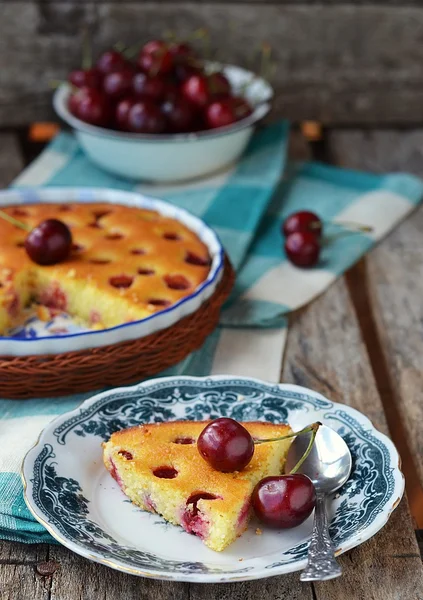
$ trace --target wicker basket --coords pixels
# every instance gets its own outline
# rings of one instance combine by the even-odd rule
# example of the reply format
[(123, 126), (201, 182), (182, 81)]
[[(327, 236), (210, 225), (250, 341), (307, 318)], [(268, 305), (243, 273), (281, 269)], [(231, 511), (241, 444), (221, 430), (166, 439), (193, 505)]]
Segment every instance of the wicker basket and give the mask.
[(0, 396), (6, 398), (21, 399), (39, 397), (64, 395), (99, 389), (109, 386), (127, 385), (152, 376), (184, 359), (187, 355), (201, 346), (205, 339), (217, 325), (222, 305), (231, 291), (234, 281), (234, 271), (226, 257), (223, 277), (214, 294), (195, 312), (182, 319), (172, 326), (143, 338), (91, 349), (50, 355), (36, 355), (20, 357), (10, 356), (0, 356)]

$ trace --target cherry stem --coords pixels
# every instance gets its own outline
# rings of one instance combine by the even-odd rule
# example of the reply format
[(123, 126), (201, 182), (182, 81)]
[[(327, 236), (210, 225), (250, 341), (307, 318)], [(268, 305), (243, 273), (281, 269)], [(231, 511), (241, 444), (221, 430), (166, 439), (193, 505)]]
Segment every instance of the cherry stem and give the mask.
[(203, 47), (203, 53), (206, 60), (212, 60), (212, 54), (210, 34), (207, 28), (203, 27), (196, 30), (193, 34), (193, 39), (198, 39), (202, 41)]
[(88, 28), (86, 27), (83, 31), (83, 43), (82, 41), (83, 46), (82, 59), (82, 70), (89, 70), (92, 66), (92, 51), (90, 35)]
[(261, 77), (266, 80), (270, 79), (271, 63), (271, 59), (272, 49), (269, 43), (263, 42), (261, 49), (261, 59), (260, 70), (259, 72)]
[(53, 88), (51, 89), (56, 89), (63, 85), (66, 82), (62, 80), (56, 80), (54, 79), (49, 81), (49, 87)]
[(129, 60), (135, 57), (139, 52), (145, 43), (139, 41), (127, 47), (125, 50), (121, 51), (121, 53), (125, 58)]
[(290, 474), (295, 474), (300, 468), (309, 455), (313, 446), (317, 432), (321, 424), (319, 421), (310, 426), (312, 430), (311, 436), (306, 450), (303, 455), (294, 467), (290, 472)]
[(258, 439), (254, 440), (254, 444), (257, 445), (264, 443), (284, 440), (306, 433), (312, 432), (315, 430), (317, 431), (318, 427), (322, 424), (319, 422), (317, 422), (307, 426), (301, 430), (297, 432), (293, 432), (280, 437), (263, 439)]
[(120, 40), (114, 44), (113, 49), (120, 53), (123, 53), (127, 48), (126, 44), (122, 41)]
[[(363, 225), (351, 222), (341, 222), (333, 221), (332, 224), (335, 225), (343, 227), (347, 229), (349, 229), (353, 232), (373, 232), (373, 227), (365, 225)], [(315, 226), (320, 227), (316, 222)]]
[(11, 224), (15, 226), (28, 232), (32, 229), (27, 225), (16, 219), (8, 214), (2, 210), (0, 210), (0, 218), (1, 218), (7, 221)]
[(180, 41), (175, 31), (176, 30), (165, 30), (163, 34), (163, 38), (164, 38), (170, 43), (178, 43), (178, 41)]

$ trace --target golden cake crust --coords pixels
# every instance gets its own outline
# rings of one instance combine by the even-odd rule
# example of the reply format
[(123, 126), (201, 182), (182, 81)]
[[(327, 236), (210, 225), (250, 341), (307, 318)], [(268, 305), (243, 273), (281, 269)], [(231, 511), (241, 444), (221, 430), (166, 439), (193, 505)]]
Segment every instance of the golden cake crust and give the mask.
[[(15, 279), (25, 274), (26, 279), (23, 285), (25, 293), (17, 293), (21, 306), (33, 294), (42, 302), (54, 304), (54, 297), (59, 298), (58, 308), (79, 312), (75, 302), (66, 303), (63, 299), (79, 287), (87, 296), (86, 285), (92, 294), (85, 301), (85, 305), (97, 293), (104, 297), (119, 299), (119, 307), (116, 318), (121, 322), (139, 319), (169, 306), (190, 294), (206, 279), (209, 271), (209, 261), (208, 250), (195, 233), (178, 221), (161, 215), (156, 211), (106, 203), (70, 204), (31, 204), (4, 208), (5, 212), (33, 228), (44, 219), (55, 218), (65, 222), (71, 229), (74, 245), (71, 255), (66, 261), (53, 266), (39, 266), (32, 262), (27, 255), (23, 246), (25, 232), (0, 218), (0, 234), (2, 242), (0, 249), (0, 292), (4, 306), (11, 308)], [(92, 324), (99, 320), (105, 326), (114, 326), (112, 311), (104, 315), (96, 315)], [(203, 265), (193, 264), (186, 260), (191, 255), (204, 261)], [(85, 320), (88, 314), (76, 314)]]
[[(291, 439), (256, 446), (252, 460), (243, 471), (231, 473), (222, 473), (212, 468), (199, 454), (196, 442), (204, 427), (210, 422), (177, 421), (162, 423), (141, 425), (114, 433), (104, 445), (104, 464), (132, 501), (145, 510), (156, 511), (172, 523), (181, 525), (186, 529), (199, 535), (210, 548), (220, 551), (244, 531), (248, 523), (249, 503), (253, 488), (260, 479), (268, 475), (281, 474)], [(242, 423), (254, 438), (262, 439), (281, 436), (291, 432), (289, 425), (261, 422)], [(193, 527), (190, 498), (200, 496), (195, 509), (201, 511), (202, 521), (198, 525), (196, 512)]]

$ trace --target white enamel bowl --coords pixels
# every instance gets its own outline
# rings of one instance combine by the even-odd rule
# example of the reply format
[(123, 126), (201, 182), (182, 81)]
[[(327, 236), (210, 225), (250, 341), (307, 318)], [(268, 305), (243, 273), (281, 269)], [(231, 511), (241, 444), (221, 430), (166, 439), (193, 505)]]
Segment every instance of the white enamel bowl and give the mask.
[(158, 182), (181, 181), (200, 177), (217, 171), (237, 161), (245, 149), (253, 133), (255, 125), (269, 112), (273, 90), (267, 82), (250, 71), (231, 65), (219, 65), (230, 81), (233, 89), (240, 92), (247, 98), (254, 108), (253, 114), (231, 126), (197, 133), (148, 135), (121, 132), (90, 125), (73, 116), (68, 109), (68, 101), (70, 94), (70, 88), (66, 83), (56, 90), (53, 100), (54, 107), (58, 115), (73, 128), (81, 145), (92, 161), (102, 168), (114, 174), (128, 179)]

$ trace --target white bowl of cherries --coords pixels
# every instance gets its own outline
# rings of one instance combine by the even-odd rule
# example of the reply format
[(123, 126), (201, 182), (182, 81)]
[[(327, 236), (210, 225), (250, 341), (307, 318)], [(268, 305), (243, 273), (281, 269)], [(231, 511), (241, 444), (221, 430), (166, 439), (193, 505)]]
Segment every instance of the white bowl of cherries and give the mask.
[(56, 91), (53, 102), (57, 114), (74, 129), (81, 145), (92, 161), (109, 172), (128, 179), (166, 182), (187, 180), (213, 173), (236, 162), (244, 151), (253, 133), (255, 124), (269, 112), (273, 90), (269, 83), (252, 72), (236, 66), (201, 60), (187, 43), (166, 43), (160, 40), (147, 42), (140, 51), (136, 61), (129, 61), (120, 51), (110, 50), (101, 55), (93, 68), (73, 71), (69, 74), (68, 83), (61, 85)]

